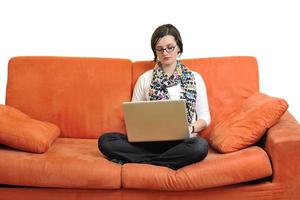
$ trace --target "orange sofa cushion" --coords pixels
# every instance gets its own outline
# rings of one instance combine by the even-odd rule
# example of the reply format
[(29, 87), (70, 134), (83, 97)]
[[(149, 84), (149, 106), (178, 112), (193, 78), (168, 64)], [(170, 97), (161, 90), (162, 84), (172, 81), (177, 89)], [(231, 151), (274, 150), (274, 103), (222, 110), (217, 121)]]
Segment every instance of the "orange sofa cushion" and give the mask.
[(0, 105), (0, 144), (2, 144), (21, 150), (36, 153), (42, 153), (48, 150), (54, 140), (59, 136), (60, 132), (59, 128), (55, 125), (48, 122), (44, 122), (30, 118), (29, 116), (14, 108), (9, 106)]
[(287, 102), (283, 99), (268, 96), (264, 94), (260, 93), (256, 93), (251, 96), (240, 103), (232, 113), (231, 113), (215, 126), (210, 135), (209, 141), (212, 146), (220, 152), (225, 153), (236, 151), (247, 147), (255, 143), (262, 137), (266, 130), (275, 124), (288, 108)]
[(250, 147), (240, 151), (224, 154), (219, 153), (212, 149), (211, 148), (206, 158), (202, 161), (183, 167), (176, 171), (166, 167), (151, 165), (130, 163), (123, 165), (122, 174), (122, 184), (124, 188), (136, 189), (155, 190), (180, 191), (197, 190), (240, 183), (258, 179), (270, 176), (272, 173), (271, 163), (265, 151), (259, 147)]
[(109, 161), (102, 156), (99, 152), (96, 139), (63, 138), (59, 137), (52, 145), (48, 151), (42, 154), (33, 154), (26, 152), (13, 150), (8, 148), (0, 147), (0, 184), (17, 185), (39, 187), (64, 188), (97, 189), (119, 189), (121, 186), (121, 165)]
[(119, 132), (125, 132), (125, 124), (123, 119), (122, 102), (131, 100), (131, 61), (126, 59), (104, 58), (54, 57), (14, 57), (9, 61), (8, 76), (6, 95), (6, 104), (19, 109), (38, 120), (46, 121), (57, 124), (60, 128), (62, 137), (83, 138), (97, 138), (104, 132), (114, 131)]

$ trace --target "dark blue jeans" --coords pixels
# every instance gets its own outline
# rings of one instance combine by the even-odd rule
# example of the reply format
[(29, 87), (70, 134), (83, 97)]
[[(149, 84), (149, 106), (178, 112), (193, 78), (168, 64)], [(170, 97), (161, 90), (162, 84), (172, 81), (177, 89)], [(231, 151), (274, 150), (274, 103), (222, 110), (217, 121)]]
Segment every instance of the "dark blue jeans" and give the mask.
[(123, 134), (119, 133), (105, 133), (99, 138), (98, 143), (99, 150), (110, 160), (117, 160), (123, 163), (144, 163), (156, 165), (165, 166), (176, 170), (177, 169), (189, 164), (203, 160), (207, 156), (208, 150), (208, 144), (206, 140), (200, 137), (196, 137), (178, 141), (149, 142), (138, 142), (132, 143), (128, 142), (127, 136)]

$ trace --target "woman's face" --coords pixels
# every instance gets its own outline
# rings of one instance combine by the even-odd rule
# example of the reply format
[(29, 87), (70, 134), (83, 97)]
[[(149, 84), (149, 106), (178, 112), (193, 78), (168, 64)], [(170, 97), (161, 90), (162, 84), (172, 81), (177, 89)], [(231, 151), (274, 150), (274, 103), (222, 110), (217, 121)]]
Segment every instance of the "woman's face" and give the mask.
[(158, 60), (161, 62), (162, 66), (166, 67), (175, 64), (177, 59), (178, 53), (180, 50), (176, 43), (175, 38), (171, 35), (167, 35), (159, 39), (159, 40), (156, 45), (156, 52)]

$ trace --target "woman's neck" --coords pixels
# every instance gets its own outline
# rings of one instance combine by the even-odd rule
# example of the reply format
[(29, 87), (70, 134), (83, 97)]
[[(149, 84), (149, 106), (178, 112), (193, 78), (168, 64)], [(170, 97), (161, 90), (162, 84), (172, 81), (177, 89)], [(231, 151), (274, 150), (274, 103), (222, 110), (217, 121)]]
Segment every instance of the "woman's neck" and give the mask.
[(174, 72), (177, 64), (177, 62), (175, 62), (169, 65), (162, 65), (162, 67), (164, 71), (168, 76), (169, 78), (172, 74), (173, 75)]

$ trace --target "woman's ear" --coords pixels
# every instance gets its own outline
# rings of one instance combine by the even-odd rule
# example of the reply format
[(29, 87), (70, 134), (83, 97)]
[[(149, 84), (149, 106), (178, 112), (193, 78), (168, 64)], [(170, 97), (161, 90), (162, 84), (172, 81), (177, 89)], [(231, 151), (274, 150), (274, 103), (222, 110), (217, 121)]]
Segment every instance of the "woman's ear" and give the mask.
[(180, 57), (181, 53), (181, 50), (178, 45), (178, 49), (177, 53), (178, 55), (176, 56)]
[(181, 54), (181, 50), (178, 46), (178, 54)]

